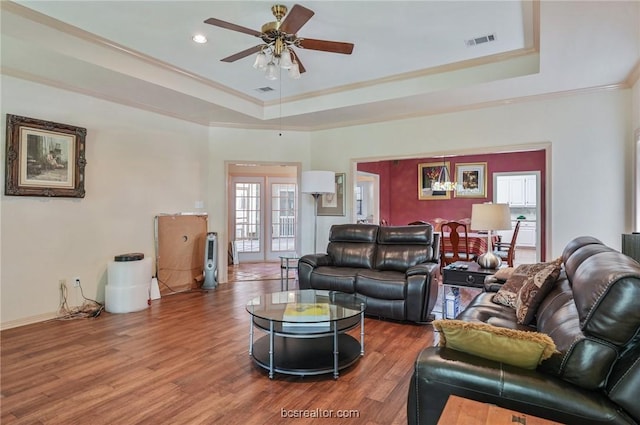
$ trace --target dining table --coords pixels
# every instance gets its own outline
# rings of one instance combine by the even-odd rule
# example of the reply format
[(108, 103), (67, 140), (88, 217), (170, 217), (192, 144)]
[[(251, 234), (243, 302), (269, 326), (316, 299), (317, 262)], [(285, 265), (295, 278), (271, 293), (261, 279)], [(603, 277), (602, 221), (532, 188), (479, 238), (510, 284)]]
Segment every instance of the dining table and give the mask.
[[(487, 232), (468, 232), (467, 237), (469, 245), (469, 254), (473, 254), (477, 257), (487, 252), (488, 246), (488, 236)], [(449, 232), (442, 233), (443, 252), (451, 252), (452, 250), (451, 242), (449, 238)], [(464, 251), (464, 235), (460, 234), (460, 251)], [(493, 234), (491, 239), (492, 241), (492, 246), (501, 239), (498, 235)]]

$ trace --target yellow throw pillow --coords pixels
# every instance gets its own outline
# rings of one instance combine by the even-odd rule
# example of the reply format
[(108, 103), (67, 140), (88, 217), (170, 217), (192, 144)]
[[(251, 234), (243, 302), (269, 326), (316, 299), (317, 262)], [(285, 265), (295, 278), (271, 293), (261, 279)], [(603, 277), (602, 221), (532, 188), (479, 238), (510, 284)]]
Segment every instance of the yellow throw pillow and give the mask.
[(557, 350), (552, 338), (542, 333), (516, 330), (494, 326), (479, 322), (469, 322), (458, 320), (433, 320), (433, 326), (440, 334), (440, 345), (488, 359), (528, 369), (534, 369), (544, 360), (548, 358)]

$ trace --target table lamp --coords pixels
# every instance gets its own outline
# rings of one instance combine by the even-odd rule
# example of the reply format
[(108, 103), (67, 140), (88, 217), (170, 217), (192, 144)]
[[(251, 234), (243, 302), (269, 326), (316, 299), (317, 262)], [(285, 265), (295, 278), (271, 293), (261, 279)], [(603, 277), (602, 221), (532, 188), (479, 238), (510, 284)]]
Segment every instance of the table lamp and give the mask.
[(335, 173), (331, 171), (323, 171), (316, 170), (312, 171), (306, 171), (302, 172), (301, 185), (301, 192), (313, 195), (315, 203), (314, 216), (314, 246), (313, 244), (314, 253), (317, 253), (317, 248), (316, 244), (317, 238), (317, 222), (318, 202), (321, 195), (324, 194), (335, 193)]
[(511, 222), (509, 204), (503, 204), (485, 203), (483, 204), (473, 204), (471, 215), (471, 229), (476, 230), (487, 231), (488, 235), (488, 239), (487, 252), (478, 257), (477, 262), (482, 268), (493, 269), (499, 268), (502, 262), (501, 258), (493, 253), (492, 242), (492, 231), (497, 230), (511, 230)]

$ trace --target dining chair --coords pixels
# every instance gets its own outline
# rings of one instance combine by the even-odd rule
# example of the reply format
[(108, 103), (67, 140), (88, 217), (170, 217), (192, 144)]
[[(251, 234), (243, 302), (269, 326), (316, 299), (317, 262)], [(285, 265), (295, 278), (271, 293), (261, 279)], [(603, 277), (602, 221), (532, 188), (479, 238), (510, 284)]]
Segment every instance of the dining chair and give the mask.
[(414, 221), (407, 224), (410, 225), (422, 225), (431, 224), (427, 222), (422, 220), (416, 220), (418, 221)]
[[(449, 221), (441, 223), (441, 230), (443, 235), (442, 251), (441, 249), (442, 265), (444, 266), (459, 261), (473, 261), (476, 255), (469, 252), (468, 231), (468, 225), (457, 221)], [(449, 237), (444, 237), (446, 233)], [(443, 242), (446, 239), (448, 243)]]
[(501, 258), (502, 260), (506, 262), (509, 267), (513, 267), (515, 258), (516, 241), (521, 222), (522, 221), (518, 220), (515, 226), (512, 237), (510, 242), (505, 242), (499, 241), (494, 244), (494, 254)]

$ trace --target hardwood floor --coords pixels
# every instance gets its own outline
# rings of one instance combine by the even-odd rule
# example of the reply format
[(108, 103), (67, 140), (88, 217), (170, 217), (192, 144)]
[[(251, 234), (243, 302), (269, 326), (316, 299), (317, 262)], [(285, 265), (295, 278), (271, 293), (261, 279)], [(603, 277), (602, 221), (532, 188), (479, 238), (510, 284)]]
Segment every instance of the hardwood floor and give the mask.
[[(176, 294), (153, 301), (151, 307), (141, 312), (122, 314), (104, 313), (97, 318), (47, 322), (1, 331), (1, 408), (0, 423), (5, 424), (241, 424), (318, 423), (318, 419), (284, 418), (281, 411), (325, 415), (332, 411), (334, 417), (320, 420), (324, 424), (406, 424), (406, 399), (414, 361), (422, 348), (435, 344), (431, 326), (395, 323), (367, 317), (365, 321), (365, 355), (358, 363), (342, 372), (337, 382), (331, 375), (301, 378), (277, 374), (273, 380), (248, 357), (249, 316), (244, 307), (247, 300), (256, 295), (279, 290), (280, 280), (246, 281), (223, 284), (213, 291)], [(351, 418), (336, 418), (338, 411), (350, 413)]]

